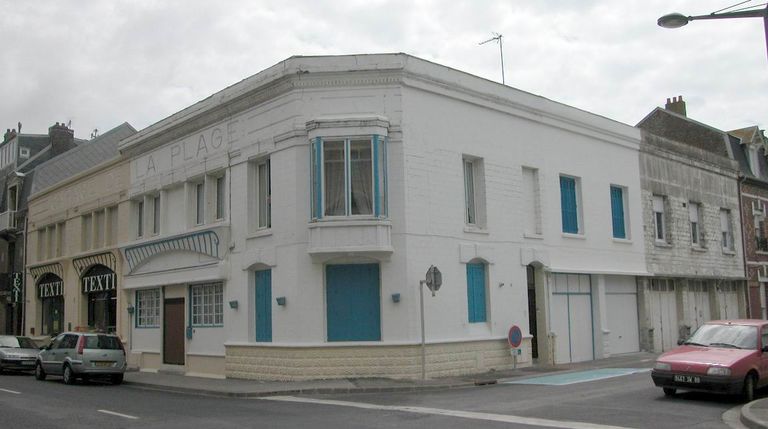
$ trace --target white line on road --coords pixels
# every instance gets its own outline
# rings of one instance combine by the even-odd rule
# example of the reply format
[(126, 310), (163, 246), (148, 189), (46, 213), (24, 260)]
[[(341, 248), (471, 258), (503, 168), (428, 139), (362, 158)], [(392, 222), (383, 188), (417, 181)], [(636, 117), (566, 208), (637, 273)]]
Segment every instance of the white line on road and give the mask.
[(121, 417), (129, 419), (138, 419), (139, 417), (129, 415), (107, 410), (99, 409), (98, 412)]
[(393, 406), (354, 402), (285, 396), (262, 397), (261, 399), (266, 400), (290, 402), (309, 403), (323, 405), (331, 405), (376, 410), (396, 411), (423, 414), (427, 414), (481, 420), (537, 426), (572, 429), (629, 429), (623, 427), (571, 421), (562, 421), (511, 415), (486, 413), (418, 407), (406, 406)]
[(13, 394), (21, 394), (21, 392), (11, 390), (7, 389), (0, 388), (0, 392), (1, 391)]

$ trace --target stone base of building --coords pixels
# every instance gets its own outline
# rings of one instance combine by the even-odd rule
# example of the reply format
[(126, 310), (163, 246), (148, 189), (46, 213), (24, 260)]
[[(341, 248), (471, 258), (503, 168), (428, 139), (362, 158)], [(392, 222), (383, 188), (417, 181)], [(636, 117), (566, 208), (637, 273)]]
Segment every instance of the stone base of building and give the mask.
[[(396, 345), (352, 345), (290, 346), (255, 344), (226, 345), (225, 371), (227, 378), (282, 381), (295, 381), (319, 379), (368, 378), (381, 377), (395, 379), (417, 379), (421, 377), (421, 348), (420, 344)], [(494, 370), (512, 369), (515, 364), (506, 339), (427, 344), (426, 349), (426, 378), (476, 374)], [(522, 353), (517, 358), (517, 366), (531, 366), (530, 349), (530, 340), (526, 339), (521, 347)]]

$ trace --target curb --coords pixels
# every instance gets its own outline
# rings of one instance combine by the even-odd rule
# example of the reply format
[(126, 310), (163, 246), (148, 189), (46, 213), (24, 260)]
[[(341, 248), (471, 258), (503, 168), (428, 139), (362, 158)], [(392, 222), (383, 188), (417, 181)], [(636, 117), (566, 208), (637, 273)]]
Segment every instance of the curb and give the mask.
[(169, 392), (190, 395), (241, 399), (288, 395), (339, 394), (384, 393), (401, 393), (420, 391), (434, 391), (476, 387), (489, 384), (496, 384), (495, 380), (481, 384), (474, 382), (466, 382), (453, 384), (414, 386), (365, 387), (337, 388), (282, 389), (278, 390), (254, 392), (231, 392), (170, 386), (129, 381), (125, 380), (122, 385), (147, 390)]
[(757, 415), (752, 411), (752, 407), (758, 402), (763, 401), (762, 399), (760, 400), (756, 400), (744, 405), (741, 409), (740, 418), (741, 423), (751, 429), (768, 429), (768, 422), (766, 422), (757, 417)]

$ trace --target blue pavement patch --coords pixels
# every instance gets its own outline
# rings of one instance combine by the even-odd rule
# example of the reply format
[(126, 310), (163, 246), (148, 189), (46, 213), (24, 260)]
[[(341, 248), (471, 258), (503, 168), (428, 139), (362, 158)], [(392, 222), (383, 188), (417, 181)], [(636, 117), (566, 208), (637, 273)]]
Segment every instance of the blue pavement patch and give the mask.
[(599, 369), (550, 375), (516, 380), (503, 381), (502, 383), (507, 384), (547, 385), (559, 386), (587, 382), (651, 371), (650, 368), (604, 368)]

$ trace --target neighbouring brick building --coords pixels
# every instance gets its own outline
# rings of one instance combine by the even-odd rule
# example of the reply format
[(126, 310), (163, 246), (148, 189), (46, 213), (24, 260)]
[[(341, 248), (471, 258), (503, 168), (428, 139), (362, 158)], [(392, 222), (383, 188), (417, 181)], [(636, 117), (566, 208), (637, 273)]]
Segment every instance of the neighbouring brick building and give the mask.
[(766, 146), (767, 142), (764, 131), (755, 126), (730, 131), (729, 148), (733, 157), (738, 163), (740, 172), (741, 220), (743, 231), (743, 239), (745, 252), (749, 305), (749, 317), (765, 319), (768, 315), (766, 311), (766, 284), (768, 280), (768, 234), (766, 230), (766, 217), (768, 213), (768, 165), (766, 161)]

